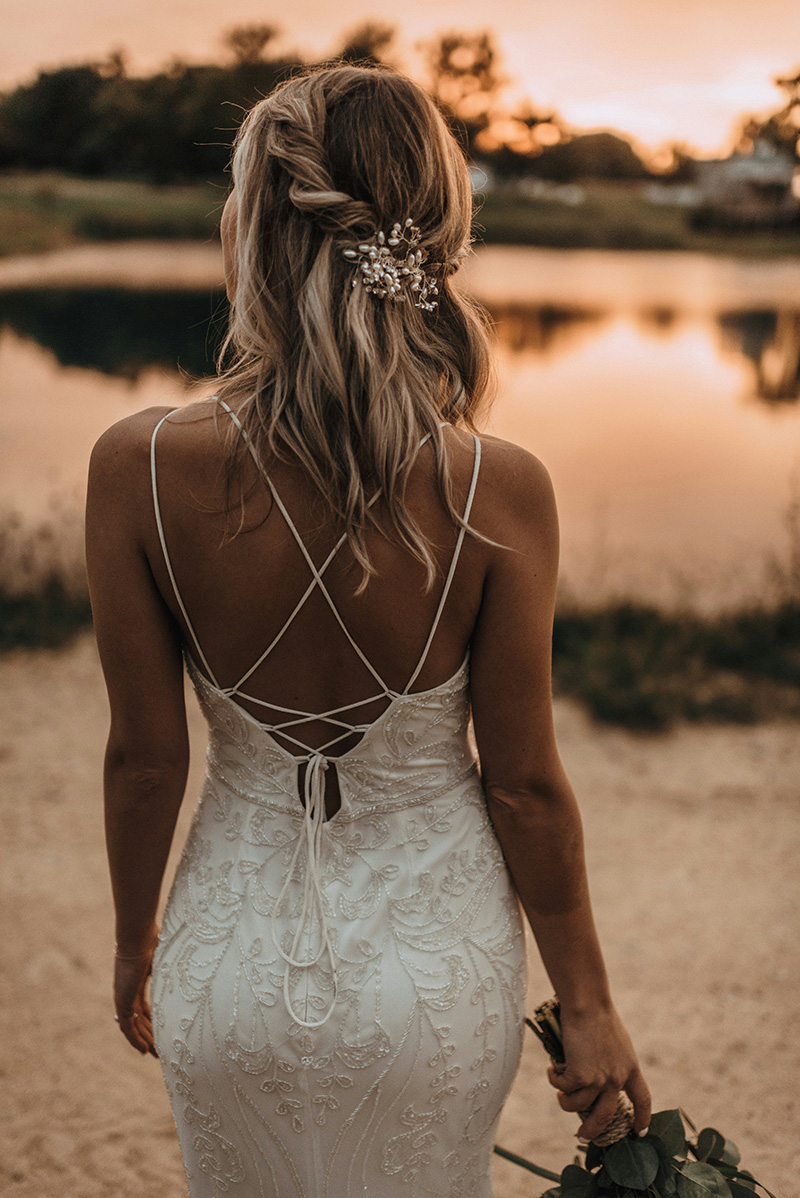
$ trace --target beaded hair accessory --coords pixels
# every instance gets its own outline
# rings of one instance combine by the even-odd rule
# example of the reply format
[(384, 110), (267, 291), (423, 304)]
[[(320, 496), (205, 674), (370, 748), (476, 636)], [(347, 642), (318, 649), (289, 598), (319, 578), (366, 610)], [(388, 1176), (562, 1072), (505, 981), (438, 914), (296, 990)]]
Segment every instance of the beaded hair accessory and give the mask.
[(343, 249), (343, 256), (356, 266), (357, 273), (350, 286), (355, 287), (359, 282), (367, 291), (381, 299), (388, 299), (394, 302), (404, 302), (409, 293), (415, 307), (429, 311), (436, 309), (438, 300), (429, 298), (439, 293), (435, 278), (423, 270), (422, 264), (427, 258), (427, 252), (419, 246), (421, 232), (410, 217), (403, 222), (395, 222), (388, 235), (380, 230), (354, 248)]

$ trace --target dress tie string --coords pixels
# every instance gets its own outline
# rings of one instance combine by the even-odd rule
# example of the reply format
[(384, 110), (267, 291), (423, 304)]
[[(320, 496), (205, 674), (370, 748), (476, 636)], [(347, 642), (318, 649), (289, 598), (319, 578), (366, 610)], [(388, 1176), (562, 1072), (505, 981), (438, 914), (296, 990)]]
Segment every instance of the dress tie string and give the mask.
[[(283, 886), (273, 908), (271, 919), (271, 932), (274, 946), (285, 963), (284, 978), (284, 997), (289, 1014), (300, 1025), (309, 1028), (320, 1027), (330, 1017), (338, 997), (338, 984), (336, 964), (331, 944), (322, 891), (322, 836), (325, 819), (325, 776), (329, 763), (322, 753), (316, 752), (308, 755), (304, 781), (304, 793), (305, 801), (303, 823)], [(327, 1011), (321, 1019), (309, 1021), (300, 1017), (293, 1008), (290, 993), (290, 968), (309, 969), (319, 962), (327, 951), (333, 978), (333, 998)], [(300, 857), (304, 857), (302, 909), (289, 954), (283, 950), (276, 924)], [(315, 912), (320, 926), (319, 946), (315, 955), (301, 959), (298, 955), (303, 937), (310, 938)]]

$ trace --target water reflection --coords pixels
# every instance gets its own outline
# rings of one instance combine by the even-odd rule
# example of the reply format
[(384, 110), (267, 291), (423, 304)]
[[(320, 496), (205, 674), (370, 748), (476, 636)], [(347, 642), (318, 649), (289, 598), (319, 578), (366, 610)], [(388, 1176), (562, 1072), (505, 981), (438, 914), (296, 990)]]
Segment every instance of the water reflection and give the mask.
[(666, 338), (671, 337), (681, 317), (681, 315), (677, 309), (667, 306), (656, 306), (649, 308), (643, 308), (637, 315), (639, 324), (643, 331), (653, 336)]
[(512, 353), (531, 351), (544, 357), (557, 353), (566, 352), (573, 348), (583, 339), (597, 330), (610, 314), (606, 311), (548, 305), (533, 306), (511, 305), (492, 305), (489, 310), (493, 321), (496, 339), (501, 346)]
[[(182, 371), (198, 379), (214, 372), (214, 358), (223, 335), (227, 308), (223, 292), (139, 291), (115, 289), (68, 288), (23, 290), (0, 294), (0, 327), (4, 326), (50, 350), (62, 367), (80, 367), (133, 382), (153, 367)], [(793, 402), (800, 398), (800, 311), (759, 309), (722, 312), (716, 318), (722, 355), (749, 362), (753, 372), (753, 396), (770, 404)], [(614, 316), (613, 309), (545, 304), (533, 306), (516, 303), (489, 306), (498, 346), (514, 355), (531, 353), (544, 359), (574, 352), (583, 341), (599, 334)], [(645, 336), (672, 339), (685, 315), (668, 305), (641, 308), (633, 317)]]
[(755, 396), (769, 403), (791, 403), (800, 398), (800, 311), (784, 310), (763, 310), (725, 313), (719, 317), (723, 349), (734, 354), (742, 354), (753, 364)]
[(226, 312), (223, 293), (171, 292), (112, 289), (69, 288), (65, 289), (34, 289), (0, 293), (0, 328), (6, 327), (50, 350), (61, 367), (79, 367), (134, 382), (152, 368), (184, 371), (197, 378), (212, 373), (215, 354), (221, 340)]
[[(555, 482), (561, 512), (563, 569), (566, 588), (591, 601), (623, 592), (664, 601), (686, 600), (710, 608), (757, 593), (767, 557), (785, 553), (782, 519), (791, 498), (790, 481), (800, 462), (800, 313), (795, 308), (703, 311), (682, 306), (665, 294), (665, 302), (597, 303), (491, 303), (502, 385), (487, 430), (520, 443), (546, 461)], [(31, 518), (47, 515), (48, 496), (56, 492), (80, 502), (90, 447), (105, 427), (130, 412), (152, 405), (178, 406), (190, 398), (184, 380), (210, 374), (226, 311), (220, 291), (170, 292), (79, 288), (0, 293), (0, 373), (6, 437), (0, 449), (0, 508), (15, 507)]]

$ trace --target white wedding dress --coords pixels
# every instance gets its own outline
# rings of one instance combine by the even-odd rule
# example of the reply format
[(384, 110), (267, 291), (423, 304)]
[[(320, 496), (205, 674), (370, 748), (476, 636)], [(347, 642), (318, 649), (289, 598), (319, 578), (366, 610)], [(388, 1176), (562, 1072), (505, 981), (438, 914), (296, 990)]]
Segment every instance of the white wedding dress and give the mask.
[[(422, 692), (411, 690), (429, 649), (455, 573), (464, 533), (460, 533), (429, 640), (404, 692), (390, 691), (344, 628), (388, 704), (369, 726), (350, 721), (362, 704), (324, 714), (333, 739), (312, 751), (294, 733), (319, 714), (275, 708), (287, 717), (281, 723), (261, 723), (236, 702), (259, 660), (234, 688), (220, 688), (195, 636), (172, 572), (158, 504), (155, 429), (151, 451), (154, 503), (165, 561), (194, 643), (186, 663), (210, 729), (206, 779), (168, 902), (153, 968), (152, 999), (156, 1044), (174, 1113), (191, 1198), (446, 1198), (491, 1198), (491, 1155), (498, 1118), (519, 1066), (526, 980), (524, 940), (518, 903), (491, 823), (467, 734), (470, 710), (468, 660), (448, 681)], [(269, 478), (271, 492), (309, 567), (310, 585), (284, 630), (316, 586), (344, 629), (322, 577), (344, 537), (317, 569)], [(337, 772), (341, 807), (325, 819), (325, 770)], [(469, 516), (480, 464), (480, 444), (476, 437), (474, 473), (464, 516)], [(336, 741), (361, 732), (357, 746), (336, 756)], [(298, 748), (290, 753), (275, 733)], [(298, 764), (306, 767), (300, 794)]]

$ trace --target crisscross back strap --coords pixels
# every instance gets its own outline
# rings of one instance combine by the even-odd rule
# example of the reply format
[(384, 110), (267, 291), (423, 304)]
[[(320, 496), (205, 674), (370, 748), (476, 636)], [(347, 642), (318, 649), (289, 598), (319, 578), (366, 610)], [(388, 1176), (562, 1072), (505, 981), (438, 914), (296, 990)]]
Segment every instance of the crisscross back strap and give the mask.
[[(337, 622), (359, 658), (379, 685), (383, 695), (393, 699), (398, 693), (389, 688), (349, 631), (323, 579), (323, 575), (346, 540), (346, 532), (341, 535), (319, 568), (315, 564), (297, 528), (271, 479), (264, 469), (251, 439), (237, 416), (225, 401), (218, 400), (240, 432), (258, 470), (300, 550), (311, 574), (311, 580), (283, 625), (262, 653), (233, 686), (224, 688), (220, 686), (200, 643), (179, 589), (168, 550), (159, 501), (156, 462), (156, 438), (162, 424), (179, 409), (175, 409), (160, 419), (152, 432), (150, 452), (151, 476), (155, 518), (164, 561), (176, 600), (197, 653), (209, 679), (220, 692), (232, 697), (237, 694), (256, 702), (261, 702), (240, 689), (266, 659), (284, 635), (314, 590), (319, 589)], [(457, 540), (435, 615), (419, 660), (401, 695), (409, 692), (425, 663), (441, 619), (456, 571), (476, 490), (481, 458), (481, 443), (474, 435), (475, 449), (473, 472)], [(369, 508), (377, 501), (381, 493), (379, 488), (367, 503)], [(380, 696), (374, 696), (352, 706), (359, 706)], [(291, 712), (309, 719), (311, 713)], [(420, 447), (431, 437), (428, 433), (420, 442)], [(326, 714), (332, 716), (340, 713), (341, 708)]]
[[(245, 672), (232, 688), (227, 688), (227, 693), (232, 695), (238, 692), (244, 684), (267, 658), (286, 632), (318, 584), (318, 575), (320, 579), (346, 540), (346, 534), (342, 534), (318, 570), (312, 572), (312, 578), (307, 587), (281, 628), (259, 657)], [(379, 491), (369, 501), (368, 506), (372, 506), (378, 498)]]
[(179, 589), (174, 572), (167, 546), (159, 502), (156, 463), (156, 437), (163, 423), (179, 409), (175, 409), (159, 420), (154, 429), (151, 437), (150, 452), (151, 478), (155, 519), (164, 560), (176, 600), (199, 657), (211, 681), (218, 687), (216, 678), (200, 644)]
[[(244, 439), (260, 475), (264, 479), (312, 574), (312, 581), (296, 607), (277, 636), (262, 655), (237, 684), (236, 691), (263, 661), (287, 629), (306, 601), (315, 586), (319, 589), (336, 620), (359, 658), (378, 683), (384, 693), (391, 694), (390, 689), (354, 639), (341, 616), (324, 582), (322, 575), (346, 539), (346, 534), (342, 534), (320, 570), (317, 568), (300, 534), (270, 477), (264, 470), (252, 441), (238, 417), (224, 401), (220, 400), (220, 404), (225, 408)], [(371, 507), (379, 495), (379, 490), (368, 503)]]
[(407, 694), (417, 678), (426, 660), (440, 621), (454, 577), (463, 543), (476, 489), (481, 459), (481, 444), (479, 438), (473, 433), (475, 445), (474, 464), (470, 486), (462, 518), (462, 522), (443, 590), (428, 637), (417, 665), (402, 693)]

